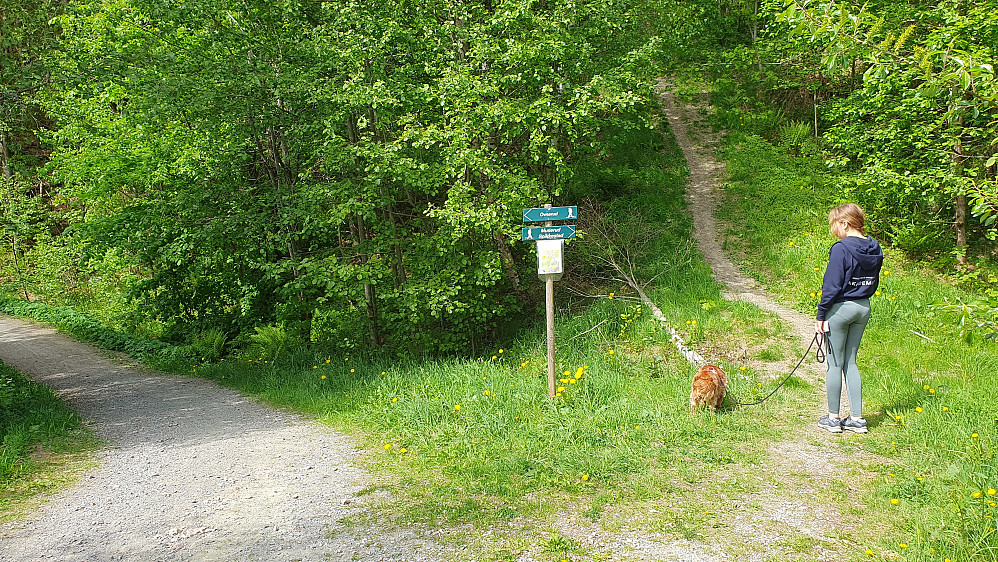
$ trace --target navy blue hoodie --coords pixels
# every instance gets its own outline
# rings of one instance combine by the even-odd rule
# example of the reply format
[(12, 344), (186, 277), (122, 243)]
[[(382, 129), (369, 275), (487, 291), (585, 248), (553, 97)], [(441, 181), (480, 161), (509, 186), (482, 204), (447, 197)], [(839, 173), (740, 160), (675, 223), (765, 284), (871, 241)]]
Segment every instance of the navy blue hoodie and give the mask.
[(817, 311), (817, 321), (824, 321), (830, 308), (834, 303), (847, 300), (856, 300), (868, 298), (874, 294), (879, 284), (879, 277), (883, 259), (883, 254), (878, 242), (870, 236), (864, 238), (848, 236), (833, 244), (829, 252), (829, 262), (824, 275), (821, 296)]

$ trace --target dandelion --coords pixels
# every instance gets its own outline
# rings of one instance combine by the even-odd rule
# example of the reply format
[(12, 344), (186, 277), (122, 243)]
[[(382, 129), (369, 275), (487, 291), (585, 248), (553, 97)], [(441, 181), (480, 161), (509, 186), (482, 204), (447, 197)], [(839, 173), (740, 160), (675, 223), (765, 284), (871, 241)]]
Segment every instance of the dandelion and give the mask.
[(559, 386), (557, 389), (557, 392), (562, 392), (567, 388), (563, 386)]
[(746, 367), (744, 366), (740, 366), (739, 369), (741, 371), (745, 371), (746, 369)]
[(482, 379), (484, 381), (486, 381), (487, 380), (487, 376), (483, 376)]
[(387, 374), (385, 371), (382, 371), (381, 375), (383, 376)]
[(454, 405), (454, 410), (456, 411), (460, 411), (461, 407), (459, 404), (455, 404), (457, 405)]
[(874, 553), (871, 549), (867, 549), (865, 552), (866, 554), (871, 556), (875, 554)]
[(815, 298), (816, 297), (816, 293), (815, 292), (811, 292), (810, 295), (811, 298)]
[(408, 451), (407, 450), (406, 448), (402, 448), (399, 450), (399, 454), (404, 454)]
[(640, 425), (636, 425), (635, 428), (635, 430), (640, 430), (641, 428), (641, 426)]
[(986, 491), (989, 496), (993, 496), (997, 494), (995, 493), (998, 493), (994, 488), (990, 488)]
[(355, 371), (355, 369), (350, 369), (350, 373), (354, 373)]
[(918, 477), (915, 479), (919, 482), (921, 482), (925, 479), (922, 477)]
[(899, 422), (903, 419), (902, 418), (900, 415), (896, 415), (895, 417), (896, 421), (900, 421)]
[(613, 351), (612, 349), (608, 351), (609, 356), (614, 354), (614, 349)]
[(504, 350), (503, 349), (499, 349), (498, 352), (500, 354), (504, 353)]
[(905, 549), (909, 547), (908, 546), (906, 543), (900, 543), (899, 546), (901, 549)]
[(933, 394), (937, 391), (934, 389), (930, 388), (929, 391), (930, 394)]
[(977, 439), (975, 438), (979, 438), (979, 434), (977, 433), (972, 433), (971, 437)]
[(981, 492), (977, 491), (979, 492), (974, 492), (972, 496), (976, 499), (981, 497), (982, 496)]
[(696, 325), (697, 323), (697, 321), (696, 320), (692, 320), (691, 323), (692, 325)]
[(396, 403), (398, 400), (397, 396), (392, 398), (392, 403)]
[(881, 295), (881, 291), (877, 290), (879, 291), (875, 291), (875, 296), (879, 296)]
[(348, 361), (349, 359), (349, 357), (345, 357), (344, 360), (344, 361)]
[(899, 499), (895, 498), (891, 498), (890, 503), (893, 505), (898, 505), (899, 503)]
[(575, 384), (577, 383), (577, 379), (569, 379), (569, 384)]
[(313, 366), (313, 369), (317, 369), (318, 367), (317, 366)]
[(915, 410), (915, 412), (920, 413), (924, 410), (920, 407), (916, 407)]
[(491, 358), (493, 361), (497, 359), (498, 357), (495, 355), (494, 354)]
[(561, 392), (557, 392), (555, 396), (558, 397), (562, 397), (562, 393)]
[(925, 390), (929, 390), (930, 388), (930, 386), (928, 385), (924, 385), (923, 388)]
[(325, 380), (326, 379), (326, 375), (322, 375), (321, 378), (321, 380)]
[(392, 445), (390, 444), (385, 444), (384, 447), (385, 450), (390, 450), (392, 447)]
[(329, 364), (331, 361), (331, 359), (328, 359), (324, 362), (327, 364)]
[(588, 474), (583, 474), (581, 478), (584, 482), (589, 480), (589, 478), (590, 478)]
[(943, 412), (945, 412), (949, 411), (949, 408), (945, 406), (942, 409)]
[(814, 270), (814, 271), (818, 272), (816, 271), (820, 271), (820, 268), (819, 267), (815, 267)]
[(794, 242), (792, 241), (791, 241), (787, 244), (790, 246), (794, 246)]

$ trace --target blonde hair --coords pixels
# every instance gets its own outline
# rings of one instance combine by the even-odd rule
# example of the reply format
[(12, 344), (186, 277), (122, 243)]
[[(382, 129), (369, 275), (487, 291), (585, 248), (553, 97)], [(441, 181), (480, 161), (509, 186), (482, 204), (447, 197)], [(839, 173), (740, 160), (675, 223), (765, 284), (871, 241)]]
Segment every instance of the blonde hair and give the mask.
[(837, 222), (842, 221), (846, 222), (849, 227), (859, 232), (865, 236), (865, 214), (861, 208), (855, 203), (847, 203), (832, 209), (829, 213), (829, 224), (833, 225)]

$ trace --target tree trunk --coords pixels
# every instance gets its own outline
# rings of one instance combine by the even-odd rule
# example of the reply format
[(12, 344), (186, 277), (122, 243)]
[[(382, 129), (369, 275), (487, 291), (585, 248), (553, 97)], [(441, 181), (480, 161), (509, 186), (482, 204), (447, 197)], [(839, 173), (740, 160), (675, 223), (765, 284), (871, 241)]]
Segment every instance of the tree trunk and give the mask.
[(510, 282), (517, 297), (520, 298), (524, 296), (519, 275), (515, 268), (515, 262), (509, 245), (502, 234), (498, 232), (494, 234), (494, 240), (501, 256), (501, 262), (506, 275)]
[[(0, 166), (2, 170), (4, 181), (7, 185), (4, 189), (6, 196), (7, 213), (12, 213), (12, 201), (7, 189), (13, 189), (13, 179), (9, 164), (9, 153), (6, 140), (6, 133), (0, 132)], [(18, 239), (16, 230), (12, 230), (12, 235), (11, 242), (15, 269), (21, 279), (22, 289), (25, 300), (30, 302), (30, 297), (27, 288), (25, 277), (26, 271), (22, 272), (19, 257)]]
[(966, 225), (967, 213), (967, 195), (962, 192), (957, 194), (956, 199), (955, 219), (956, 227), (956, 246), (959, 251), (957, 255), (959, 264), (967, 264), (966, 252), (967, 242), (967, 229)]
[[(377, 348), (380, 344), (380, 333), (377, 316), (376, 290), (374, 285), (370, 283), (364, 283), (364, 291), (366, 303), (370, 339), (372, 347)], [(362, 217), (357, 216), (357, 227), (358, 237), (361, 242), (365, 241), (367, 238), (366, 226)], [(361, 262), (365, 264), (368, 262), (368, 256), (362, 256)]]
[(6, 133), (0, 131), (0, 167), (2, 167), (3, 175), (4, 179), (9, 182), (12, 181), (12, 174), (9, 165), (9, 154), (6, 139)]
[[(967, 245), (967, 198), (966, 193), (963, 188), (958, 186), (955, 203), (955, 220), (957, 257), (958, 261), (962, 266), (967, 263), (966, 251)], [(954, 143), (952, 158), (952, 170), (953, 176), (959, 180), (962, 176), (964, 161), (964, 157), (962, 151), (961, 141), (958, 137)]]

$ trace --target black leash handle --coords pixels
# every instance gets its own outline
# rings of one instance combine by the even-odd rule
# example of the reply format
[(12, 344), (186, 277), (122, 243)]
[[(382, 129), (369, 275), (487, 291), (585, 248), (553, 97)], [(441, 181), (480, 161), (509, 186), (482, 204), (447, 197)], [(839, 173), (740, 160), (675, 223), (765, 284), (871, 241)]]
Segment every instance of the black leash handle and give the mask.
[(796, 365), (792, 370), (771, 392), (759, 401), (748, 403), (741, 402), (725, 388), (725, 393), (731, 401), (740, 406), (748, 406), (761, 404), (771, 397), (778, 390), (782, 387), (797, 370), (803, 362), (808, 356), (812, 348), (815, 348), (815, 358), (817, 362), (822, 363), (826, 360), (826, 352), (822, 345), (829, 345), (828, 339), (821, 333), (815, 333), (810, 345)]

